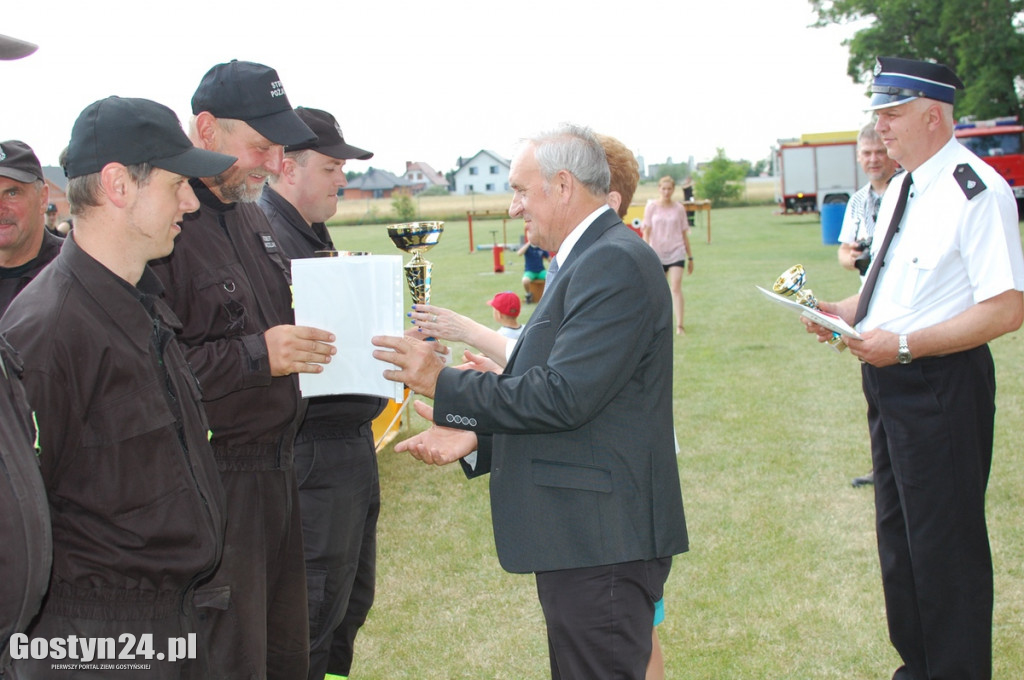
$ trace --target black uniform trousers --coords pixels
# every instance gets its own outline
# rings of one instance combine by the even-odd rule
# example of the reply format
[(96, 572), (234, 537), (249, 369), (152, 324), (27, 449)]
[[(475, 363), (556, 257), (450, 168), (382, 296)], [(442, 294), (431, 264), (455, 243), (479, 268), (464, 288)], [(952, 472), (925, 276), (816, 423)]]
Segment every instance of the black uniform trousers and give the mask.
[(310, 646), (309, 679), (322, 679), (326, 673), (348, 677), (352, 665), (354, 641), (372, 606), (375, 594), (376, 531), (380, 510), (379, 476), (371, 422), (346, 428), (318, 428), (312, 433), (301, 429), (295, 445), (295, 466), (298, 479), (308, 589)]
[(198, 617), (198, 639), (207, 645), (199, 651), (208, 655), (211, 671), (207, 680), (306, 680), (309, 659), (309, 644), (305, 573), (297, 485), (293, 469), (248, 470), (222, 469), (220, 473), (227, 501), (228, 519), (222, 562), (211, 579), (196, 590), (194, 599)]
[(934, 678), (990, 680), (993, 594), (992, 563), (985, 516), (985, 495), (992, 458), (995, 386), (994, 365), (987, 344), (974, 349), (942, 357), (917, 359), (910, 364), (877, 368), (867, 364), (862, 367), (863, 388), (867, 401), (874, 471), (877, 537), (890, 638), (905, 664), (897, 677), (924, 680)]
[(536, 573), (537, 588), (546, 623), (552, 680), (644, 680), (652, 649), (652, 635), (655, 603), (663, 597), (665, 584), (671, 568), (671, 557), (650, 560)]

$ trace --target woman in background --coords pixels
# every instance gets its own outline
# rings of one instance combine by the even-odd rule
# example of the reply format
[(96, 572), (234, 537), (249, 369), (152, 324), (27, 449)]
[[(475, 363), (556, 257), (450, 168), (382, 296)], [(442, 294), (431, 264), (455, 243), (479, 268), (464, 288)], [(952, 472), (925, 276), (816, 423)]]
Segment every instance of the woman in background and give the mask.
[(657, 253), (665, 271), (669, 283), (676, 322), (676, 334), (685, 335), (684, 320), (684, 300), (681, 287), (684, 266), (692, 275), (694, 263), (690, 248), (688, 233), (690, 229), (685, 208), (682, 204), (671, 199), (676, 188), (674, 179), (668, 175), (659, 180), (660, 199), (647, 201), (643, 222), (643, 238)]

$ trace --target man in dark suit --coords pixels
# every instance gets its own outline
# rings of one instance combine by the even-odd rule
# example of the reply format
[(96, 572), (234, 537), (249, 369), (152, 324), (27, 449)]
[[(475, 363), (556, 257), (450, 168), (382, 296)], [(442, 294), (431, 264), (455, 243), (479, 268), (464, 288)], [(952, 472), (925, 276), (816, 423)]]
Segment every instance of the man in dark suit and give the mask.
[(527, 141), (511, 165), (510, 183), (515, 193), (509, 214), (524, 219), (537, 246), (556, 253), (545, 294), (523, 333), (502, 375), (444, 368), (428, 342), (405, 338), (375, 338), (375, 356), (399, 367), (384, 374), (435, 400), (433, 409), (418, 402), (417, 411), (437, 424), (396, 447), (428, 463), (443, 464), (460, 459), (470, 476), (490, 472), (493, 523), (499, 561), (510, 573), (534, 572), (547, 626), (552, 674), (554, 679), (643, 678), (651, 649), (651, 620), (671, 565), (671, 556), (689, 549), (676, 463), (672, 418), (672, 324), (670, 300), (657, 256), (607, 206), (609, 171), (602, 146), (589, 130), (569, 125)]

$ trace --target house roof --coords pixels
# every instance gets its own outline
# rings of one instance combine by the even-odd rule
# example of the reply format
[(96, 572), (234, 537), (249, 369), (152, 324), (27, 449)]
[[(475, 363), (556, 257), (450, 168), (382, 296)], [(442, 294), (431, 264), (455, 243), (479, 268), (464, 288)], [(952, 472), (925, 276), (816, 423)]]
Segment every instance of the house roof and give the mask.
[(366, 173), (352, 180), (348, 183), (347, 188), (366, 191), (387, 190), (393, 189), (397, 187), (408, 187), (412, 184), (406, 180), (387, 171), (374, 168), (371, 167)]
[(482, 149), (468, 159), (460, 159), (459, 169), (469, 164), (481, 156), (487, 156), (507, 168), (510, 167), (510, 161), (504, 158), (492, 151), (484, 149)]
[(438, 172), (425, 162), (410, 162), (406, 170), (406, 176), (411, 172), (419, 171), (423, 173), (424, 177), (429, 183), (437, 185), (446, 185), (447, 183), (442, 173)]
[(65, 176), (63, 168), (56, 166), (43, 166), (42, 169), (44, 177), (65, 192), (67, 188), (67, 177)]

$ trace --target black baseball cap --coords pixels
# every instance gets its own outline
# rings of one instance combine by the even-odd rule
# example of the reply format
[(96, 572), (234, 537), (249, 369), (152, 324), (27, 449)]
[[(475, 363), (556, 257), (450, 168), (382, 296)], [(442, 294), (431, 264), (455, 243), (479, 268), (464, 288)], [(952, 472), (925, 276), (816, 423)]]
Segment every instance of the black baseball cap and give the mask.
[(38, 49), (38, 46), (32, 43), (4, 35), (0, 35), (0, 60), (16, 60), (32, 54)]
[(236, 119), (244, 121), (271, 142), (287, 146), (315, 140), (316, 134), (296, 115), (289, 102), (283, 86), (276, 71), (268, 66), (252, 62), (234, 60), (213, 66), (203, 78), (191, 101), (193, 115), (206, 111), (219, 118)]
[(155, 167), (189, 177), (213, 177), (230, 168), (238, 160), (233, 156), (217, 153), (195, 147), (184, 132), (174, 112), (164, 105), (145, 99), (112, 96), (93, 103), (86, 107), (75, 122), (64, 162), (64, 170), (67, 177), (72, 178), (97, 173), (108, 163), (117, 162), (127, 166), (148, 163)]
[(294, 145), (289, 145), (284, 149), (289, 152), (311, 149), (330, 157), (343, 160), (353, 159), (367, 160), (373, 157), (373, 153), (346, 143), (341, 129), (334, 116), (325, 111), (317, 109), (304, 107), (298, 107), (294, 110), (298, 116), (316, 135), (318, 139)]
[(872, 97), (867, 112), (899, 105), (920, 98), (927, 98), (950, 104), (954, 103), (955, 91), (964, 88), (964, 84), (948, 66), (939, 63), (894, 57), (878, 57), (874, 71), (874, 79), (871, 87)]
[(24, 184), (31, 183), (44, 178), (40, 162), (31, 147), (19, 140), (9, 140), (0, 143), (0, 175)]

